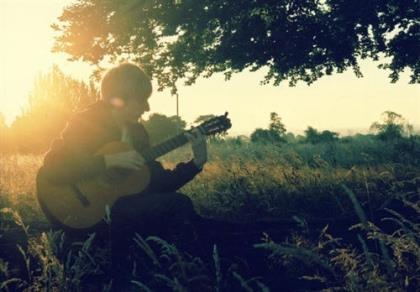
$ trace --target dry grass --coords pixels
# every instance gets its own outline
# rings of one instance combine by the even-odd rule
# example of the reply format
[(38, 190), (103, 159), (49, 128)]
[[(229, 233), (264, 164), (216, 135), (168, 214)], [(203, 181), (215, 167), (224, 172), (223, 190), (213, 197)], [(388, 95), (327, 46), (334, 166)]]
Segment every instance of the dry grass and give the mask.
[(2, 206), (11, 208), (19, 212), (25, 220), (27, 222), (44, 220), (44, 218), (38, 204), (36, 197), (36, 189), (35, 180), (36, 174), (42, 162), (42, 156), (36, 155), (10, 155), (6, 156), (0, 156), (0, 207)]
[[(221, 145), (210, 145), (211, 157), (203, 172), (181, 190), (192, 198), (198, 211), (205, 216), (246, 221), (264, 217), (287, 218), (294, 216), (305, 219), (325, 217), (335, 218), (357, 214), (361, 223), (354, 226), (348, 232), (354, 235), (351, 241), (342, 240), (325, 228), (316, 239), (310, 238), (305, 230), (297, 230), (284, 243), (273, 242), (267, 234), (264, 241), (256, 247), (261, 257), (267, 257), (266, 274), (259, 274), (253, 267), (255, 259), (229, 259), (220, 257), (218, 250), (224, 247), (215, 247), (207, 259), (195, 257), (178, 250), (175, 246), (158, 238), (135, 238), (135, 246), (128, 265), (132, 268), (127, 276), (138, 291), (155, 291), (165, 289), (176, 291), (269, 291), (269, 287), (274, 290), (289, 284), (298, 285), (303, 290), (311, 289), (333, 291), (402, 291), (415, 289), (419, 284), (420, 249), (418, 244), (419, 224), (408, 215), (390, 210), (388, 220), (394, 223), (392, 231), (386, 231), (371, 221), (372, 212), (391, 199), (399, 198), (418, 217), (420, 213), (420, 170), (418, 165), (402, 164), (398, 162), (379, 163), (370, 158), (363, 163), (353, 164), (349, 161), (335, 164), (319, 154), (264, 146), (259, 150), (253, 145)], [(0, 258), (0, 290), (11, 291), (15, 289), (31, 291), (43, 290), (54, 291), (80, 291), (84, 289), (109, 291), (114, 283), (109, 275), (110, 267), (109, 250), (95, 248), (92, 244), (93, 237), (74, 245), (71, 250), (64, 252), (62, 232), (48, 232), (29, 237), (28, 248), (22, 247), (20, 251), (26, 267), (23, 275), (16, 276), (8, 263)], [(0, 156), (0, 208), (21, 225), (30, 225), (32, 221), (45, 221), (35, 196), (35, 176), (43, 158), (39, 156), (14, 156)], [(171, 168), (175, 161), (188, 159), (187, 148), (161, 159), (165, 166)], [(343, 153), (336, 153), (335, 157), (345, 157)], [(351, 148), (346, 148), (345, 153), (350, 153)]]

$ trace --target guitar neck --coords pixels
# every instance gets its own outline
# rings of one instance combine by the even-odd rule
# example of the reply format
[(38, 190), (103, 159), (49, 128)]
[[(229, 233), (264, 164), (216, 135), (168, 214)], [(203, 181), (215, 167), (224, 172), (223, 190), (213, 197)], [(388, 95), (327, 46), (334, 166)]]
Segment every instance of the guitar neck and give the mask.
[(164, 142), (153, 147), (149, 150), (141, 154), (145, 158), (146, 162), (149, 162), (154, 160), (159, 157), (164, 155), (175, 149), (180, 147), (188, 143), (188, 138), (182, 133)]

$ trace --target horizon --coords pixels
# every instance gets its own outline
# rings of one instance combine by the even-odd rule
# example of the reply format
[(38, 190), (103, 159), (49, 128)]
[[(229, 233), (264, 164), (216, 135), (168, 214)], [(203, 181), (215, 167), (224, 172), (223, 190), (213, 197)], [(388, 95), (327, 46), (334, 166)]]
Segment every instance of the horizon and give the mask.
[[(318, 128), (314, 128), (319, 132), (326, 130), (338, 133), (338, 134), (340, 138), (354, 136), (359, 134), (364, 135), (371, 134), (371, 133), (370, 129), (369, 131), (370, 125), (365, 128), (361, 127), (353, 128), (328, 128), (330, 129), (325, 128), (321, 129)], [(291, 133), (296, 136), (303, 135), (304, 135), (304, 131), (308, 128), (302, 129), (289, 129), (285, 124), (286, 130), (286, 134)], [(230, 137), (246, 136), (250, 136), (252, 132), (249, 133), (231, 132), (227, 135)], [(417, 135), (420, 135), (420, 124), (411, 124), (413, 127), (413, 133)], [(268, 123), (267, 121), (267, 125), (266, 129), (268, 127)]]

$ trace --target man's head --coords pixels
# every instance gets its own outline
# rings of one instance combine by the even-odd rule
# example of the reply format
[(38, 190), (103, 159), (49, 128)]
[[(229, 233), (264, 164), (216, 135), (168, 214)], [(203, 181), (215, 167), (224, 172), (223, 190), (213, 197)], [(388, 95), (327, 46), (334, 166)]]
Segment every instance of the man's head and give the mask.
[(119, 118), (125, 121), (135, 122), (145, 112), (149, 111), (148, 99), (152, 92), (152, 86), (150, 78), (141, 68), (133, 64), (128, 63), (124, 63), (109, 70), (102, 79), (101, 84), (101, 98), (106, 102), (112, 105)]

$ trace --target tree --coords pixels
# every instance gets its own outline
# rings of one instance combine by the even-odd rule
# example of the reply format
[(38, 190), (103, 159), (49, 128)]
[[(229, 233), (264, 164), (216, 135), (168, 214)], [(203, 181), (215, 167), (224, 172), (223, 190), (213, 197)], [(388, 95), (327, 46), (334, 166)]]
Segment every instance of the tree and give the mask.
[(327, 130), (320, 132), (314, 128), (309, 126), (305, 131), (305, 140), (303, 140), (307, 143), (315, 144), (322, 143), (330, 143), (338, 140), (338, 133)]
[(150, 115), (149, 119), (143, 122), (144, 125), (150, 137), (151, 144), (154, 145), (161, 143), (170, 138), (176, 136), (180, 132), (186, 128), (186, 122), (179, 117), (175, 116), (168, 117), (162, 114), (155, 113)]
[(264, 129), (258, 128), (252, 133), (250, 137), (252, 142), (275, 143), (286, 142), (285, 136), (286, 132), (286, 129), (280, 118), (277, 113), (273, 112), (270, 115), (270, 123), (268, 129)]
[(270, 114), (270, 118), (269, 131), (276, 133), (281, 137), (285, 135), (286, 131), (286, 129), (284, 125), (281, 121), (281, 119), (276, 112), (271, 112)]
[(408, 124), (404, 118), (400, 114), (390, 111), (386, 111), (382, 113), (381, 122), (375, 122), (371, 125), (370, 130), (377, 133), (379, 139), (385, 141), (389, 141), (396, 140), (401, 138), (405, 135), (407, 136), (411, 135), (413, 129), (412, 125)]
[(58, 136), (73, 112), (82, 109), (88, 104), (94, 102), (98, 97), (98, 93), (93, 84), (88, 85), (71, 77), (65, 75), (56, 65), (48, 72), (37, 76), (28, 97), (28, 105), (12, 124), (9, 129), (10, 143), (15, 150), (19, 152), (29, 152), (34, 153), (45, 152), (48, 148), (52, 139)]
[(291, 132), (288, 132), (285, 136), (286, 143), (291, 144), (293, 144), (297, 142), (298, 141), (297, 137)]
[(329, 143), (337, 141), (339, 139), (338, 137), (338, 133), (327, 130), (324, 130), (320, 135), (320, 141), (323, 143)]
[(407, 68), (411, 70), (411, 82), (420, 82), (420, 61), (417, 49), (420, 45), (420, 14), (417, 0), (396, 1), (334, 0), (302, 0), (298, 1), (284, 0), (263, 0), (257, 1), (235, 0), (206, 0), (202, 1), (184, 0), (169, 1), (165, 0), (79, 0), (77, 3), (67, 6), (53, 27), (58, 33), (53, 51), (68, 53), (73, 60), (81, 60), (97, 64), (104, 60), (117, 61), (123, 59), (141, 63), (149, 73), (157, 78), (160, 89), (171, 86), (175, 92), (175, 83), (179, 78), (191, 85), (200, 76), (208, 77), (217, 72), (224, 72), (226, 79), (247, 68), (254, 71), (264, 67), (269, 67), (263, 83), (274, 81), (275, 86), (285, 79), (293, 85), (300, 80), (309, 84), (321, 77), (352, 68), (357, 76), (361, 76), (357, 59), (371, 58), (377, 60), (382, 55), (389, 57), (381, 67), (391, 69), (390, 79), (394, 82), (398, 80), (400, 72)]
[(305, 135), (305, 142), (308, 143), (315, 144), (319, 143), (319, 135), (318, 131), (314, 128), (310, 126), (304, 131)]

